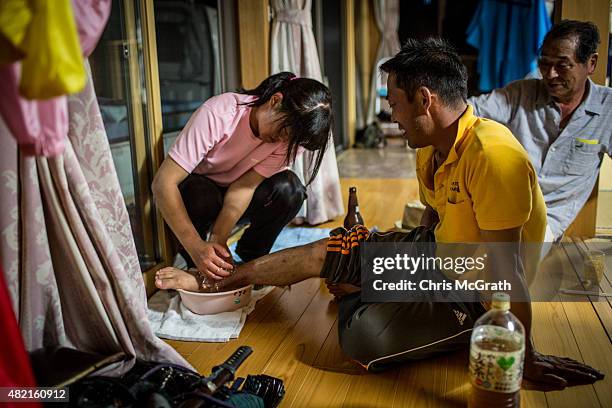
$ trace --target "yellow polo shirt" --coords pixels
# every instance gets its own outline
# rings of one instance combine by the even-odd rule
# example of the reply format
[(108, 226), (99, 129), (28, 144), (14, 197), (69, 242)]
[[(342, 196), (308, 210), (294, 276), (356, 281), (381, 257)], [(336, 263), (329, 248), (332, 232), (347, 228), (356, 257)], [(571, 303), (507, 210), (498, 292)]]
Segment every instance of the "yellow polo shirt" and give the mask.
[(469, 106), (460, 118), (456, 140), (445, 161), (433, 175), (435, 149), (431, 146), (417, 150), (417, 174), (421, 201), (435, 210), (440, 220), (435, 230), (436, 241), (444, 243), (480, 242), (480, 230), (498, 230), (522, 227), (522, 242), (543, 242), (546, 225), (546, 209), (544, 199), (533, 167), (525, 150), (506, 127), (494, 121), (477, 117), (473, 113), (473, 107)]

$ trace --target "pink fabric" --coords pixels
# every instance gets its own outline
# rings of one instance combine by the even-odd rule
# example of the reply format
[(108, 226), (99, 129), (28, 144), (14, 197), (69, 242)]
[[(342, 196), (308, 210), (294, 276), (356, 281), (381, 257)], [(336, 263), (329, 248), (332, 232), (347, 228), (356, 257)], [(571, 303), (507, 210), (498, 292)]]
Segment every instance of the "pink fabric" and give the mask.
[(194, 113), (170, 150), (168, 155), (187, 172), (206, 175), (210, 179), (223, 186), (229, 185), (252, 168), (263, 177), (269, 177), (287, 168), (285, 161), (287, 147), (285, 143), (265, 143), (253, 134), (249, 122), (250, 107), (240, 104), (254, 100), (254, 96), (231, 93), (225, 93), (209, 99)]
[[(0, 67), (0, 96), (0, 114), (10, 129), (11, 133), (22, 147), (22, 152), (27, 155), (45, 156), (49, 157), (59, 155), (64, 151), (65, 141), (68, 131), (68, 110), (66, 97), (62, 96), (46, 100), (28, 100), (20, 96), (18, 89), (21, 75), (21, 64), (17, 62), (12, 64)], [(104, 28), (110, 12), (111, 0), (73, 0), (73, 7), (80, 40), (84, 55), (88, 56), (93, 50)]]
[(72, 4), (82, 51), (84, 56), (87, 57), (93, 52), (103, 31), (110, 14), (111, 8), (111, 0), (73, 0)]
[(63, 152), (65, 139), (68, 131), (67, 106), (67, 101), (65, 96), (58, 97), (47, 100), (28, 100), (20, 96), (18, 91), (21, 68), (20, 62), (0, 67), (0, 75), (3, 79), (0, 83), (0, 113), (19, 144), (23, 147), (22, 151), (28, 155), (36, 155), (53, 156)]
[(110, 368), (108, 374), (119, 374), (129, 369), (136, 358), (152, 361), (165, 361), (191, 367), (175, 350), (154, 335), (146, 315), (146, 294), (128, 214), (117, 176), (90, 74), (88, 70), (88, 80), (84, 90), (68, 97), (69, 127), (66, 148), (62, 154), (51, 158), (24, 156), (4, 122), (0, 119), (0, 236), (0, 261), (26, 350), (33, 350), (46, 346), (61, 346), (108, 355), (122, 350), (130, 357), (128, 361)]

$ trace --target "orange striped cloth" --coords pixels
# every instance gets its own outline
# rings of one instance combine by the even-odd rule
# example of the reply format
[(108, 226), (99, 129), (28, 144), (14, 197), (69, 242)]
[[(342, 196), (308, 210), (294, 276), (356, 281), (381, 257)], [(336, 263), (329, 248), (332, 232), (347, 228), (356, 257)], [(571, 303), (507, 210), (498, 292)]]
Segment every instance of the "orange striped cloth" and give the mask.
[(361, 225), (357, 225), (348, 230), (342, 227), (336, 228), (330, 232), (330, 237), (327, 244), (327, 255), (320, 276), (326, 279), (328, 283), (349, 283), (359, 286), (361, 282), (360, 267), (360, 253), (359, 246), (369, 238), (370, 232), (367, 228)]
[(330, 232), (330, 237), (327, 246), (327, 252), (340, 252), (344, 255), (349, 254), (352, 248), (359, 246), (359, 243), (365, 241), (370, 234), (369, 230), (365, 227), (361, 225), (357, 225), (347, 231), (343, 226)]
[(361, 262), (360, 249), (365, 242), (383, 242), (432, 243), (436, 241), (432, 228), (418, 227), (408, 232), (400, 231), (370, 232), (365, 226), (357, 225), (348, 230), (342, 227), (337, 228), (331, 231), (327, 247), (327, 255), (320, 276), (326, 279), (328, 283), (349, 283), (361, 287)]

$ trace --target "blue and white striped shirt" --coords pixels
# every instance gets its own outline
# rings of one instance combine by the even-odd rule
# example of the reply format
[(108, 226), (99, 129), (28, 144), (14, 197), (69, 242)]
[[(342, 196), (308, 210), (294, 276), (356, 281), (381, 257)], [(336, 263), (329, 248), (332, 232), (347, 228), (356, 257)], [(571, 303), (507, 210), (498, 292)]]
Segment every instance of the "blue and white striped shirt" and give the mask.
[(478, 116), (492, 119), (507, 126), (527, 151), (536, 170), (540, 186), (546, 202), (548, 224), (556, 240), (560, 238), (582, 208), (592, 191), (596, 181), (604, 154), (612, 155), (612, 88), (602, 87), (588, 80), (586, 98), (575, 110), (565, 128), (560, 129), (561, 111), (549, 95), (543, 82), (538, 79), (526, 79), (513, 82), (503, 88), (497, 89), (491, 93), (467, 99)]

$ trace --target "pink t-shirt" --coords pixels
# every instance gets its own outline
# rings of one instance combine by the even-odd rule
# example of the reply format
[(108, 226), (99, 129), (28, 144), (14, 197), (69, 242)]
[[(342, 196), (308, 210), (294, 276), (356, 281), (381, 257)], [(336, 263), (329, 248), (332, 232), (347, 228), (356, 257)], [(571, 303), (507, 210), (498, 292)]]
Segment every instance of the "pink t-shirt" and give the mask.
[(251, 107), (240, 104), (253, 101), (255, 96), (232, 93), (225, 93), (209, 99), (193, 114), (169, 152), (169, 156), (187, 172), (205, 175), (219, 185), (228, 186), (251, 169), (267, 178), (287, 168), (285, 161), (287, 149), (286, 143), (265, 143), (254, 135), (250, 127), (249, 118)]

